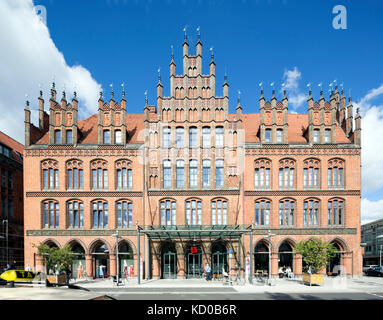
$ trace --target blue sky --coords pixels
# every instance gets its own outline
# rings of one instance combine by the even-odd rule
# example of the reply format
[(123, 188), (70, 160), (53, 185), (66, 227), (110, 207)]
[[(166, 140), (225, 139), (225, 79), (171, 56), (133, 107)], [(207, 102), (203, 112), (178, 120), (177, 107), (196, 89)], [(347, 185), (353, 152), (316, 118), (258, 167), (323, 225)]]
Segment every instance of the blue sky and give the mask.
[[(59, 99), (64, 85), (67, 92), (67, 98), (71, 99), (73, 88), (77, 87), (80, 107), (79, 116), (84, 118), (97, 111), (98, 92), (103, 88), (106, 100), (110, 97), (109, 83), (114, 84), (116, 98), (121, 99), (121, 82), (125, 83), (128, 113), (143, 113), (144, 93), (148, 89), (149, 104), (155, 104), (158, 70), (160, 66), (165, 97), (169, 95), (169, 68), (171, 48), (173, 44), (177, 74), (182, 74), (182, 45), (184, 36), (183, 27), (187, 26), (189, 53), (194, 55), (197, 36), (196, 27), (200, 27), (203, 46), (203, 71), (207, 73), (210, 60), (209, 48), (213, 46), (216, 66), (216, 95), (222, 95), (222, 84), (226, 67), (229, 83), (230, 111), (234, 113), (237, 100), (237, 90), (241, 91), (241, 103), (245, 112), (259, 112), (258, 101), (260, 93), (259, 83), (263, 81), (266, 99), (270, 99), (271, 93), (270, 83), (274, 81), (278, 98), (281, 98), (281, 83), (287, 83), (290, 112), (306, 113), (307, 82), (312, 84), (314, 100), (319, 98), (319, 83), (323, 83), (326, 99), (330, 83), (336, 79), (338, 83), (343, 83), (346, 95), (351, 91), (355, 109), (360, 106), (362, 117), (362, 223), (383, 217), (383, 105), (383, 65), (382, 61), (383, 1), (376, 0), (183, 0), (0, 0), (0, 43), (5, 44), (0, 51), (0, 130), (24, 143), (24, 106), (26, 98), (31, 101), (32, 119), (36, 120), (37, 98), (40, 84), (44, 93), (44, 99), (48, 101), (51, 82), (54, 76)], [(347, 29), (333, 29), (333, 19), (338, 15), (333, 13), (335, 5), (343, 5), (347, 11)], [(33, 7), (39, 5), (45, 6), (47, 14), (47, 25), (42, 24)]]
[[(253, 112), (258, 109), (259, 88), (258, 83), (262, 81), (266, 84), (275, 81), (277, 90), (281, 86), (284, 70), (297, 66), (302, 75), (302, 87), (306, 88), (306, 83), (324, 83), (324, 87), (334, 80), (343, 81), (346, 92), (350, 87), (353, 98), (363, 96), (368, 90), (380, 84), (383, 67), (381, 60), (383, 45), (381, 39), (383, 28), (382, 16), (383, 1), (331, 1), (255, 0), (251, 1), (207, 0), (194, 1), (158, 0), (41, 0), (33, 2), (47, 7), (47, 22), (52, 38), (69, 65), (80, 64), (89, 70), (94, 78), (108, 91), (110, 82), (117, 88), (121, 82), (125, 82), (128, 96), (128, 105), (130, 112), (142, 112), (145, 89), (148, 89), (149, 102), (154, 103), (156, 91), (157, 69), (161, 66), (165, 95), (169, 92), (168, 78), (169, 74), (170, 46), (174, 45), (177, 72), (181, 73), (183, 28), (186, 24), (191, 51), (194, 55), (194, 46), (197, 37), (196, 27), (200, 26), (203, 45), (204, 71), (208, 71), (209, 47), (214, 46), (218, 85), (222, 84), (225, 67), (227, 68), (231, 97), (231, 109), (235, 106), (238, 88), (242, 93), (242, 102), (245, 112)], [(335, 30), (332, 25), (333, 18), (332, 7), (342, 3), (347, 9), (347, 30)], [(266, 85), (265, 91), (271, 91), (270, 87)], [(219, 85), (218, 94), (222, 91)]]

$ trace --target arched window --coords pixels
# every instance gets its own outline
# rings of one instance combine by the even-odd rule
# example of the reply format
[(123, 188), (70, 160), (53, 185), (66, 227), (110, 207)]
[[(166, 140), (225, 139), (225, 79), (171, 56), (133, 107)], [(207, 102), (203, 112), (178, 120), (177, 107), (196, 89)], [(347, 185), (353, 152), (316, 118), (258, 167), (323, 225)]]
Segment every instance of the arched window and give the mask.
[(163, 180), (164, 188), (171, 188), (172, 183), (171, 178), (171, 161), (169, 160), (165, 160), (163, 163)]
[(202, 202), (200, 200), (196, 199), (191, 199), (193, 200), (187, 200), (186, 203), (186, 219), (187, 225), (201, 225), (202, 206)]
[(290, 159), (283, 159), (279, 161), (279, 188), (282, 189), (293, 189), (295, 186), (295, 161)]
[(328, 163), (328, 187), (331, 188), (343, 188), (344, 184), (344, 161), (340, 159), (330, 159)]
[(162, 200), (160, 203), (160, 211), (161, 225), (166, 226), (176, 225), (176, 204), (175, 200), (170, 199), (168, 200)]
[(270, 183), (271, 171), (271, 161), (267, 159), (257, 159), (254, 163), (255, 168), (254, 169), (254, 183), (255, 189), (270, 189), (271, 185)]
[(227, 201), (222, 199), (212, 200), (211, 205), (212, 225), (226, 225), (227, 223)]
[(215, 130), (215, 147), (218, 148), (223, 148), (224, 146), (224, 132), (223, 127), (216, 127)]
[(120, 160), (116, 162), (116, 178), (117, 176), (116, 183), (116, 189), (122, 190), (127, 189), (132, 189), (132, 175), (131, 162), (127, 160)]
[(42, 162), (42, 175), (43, 179), (42, 183), (43, 185), (43, 189), (58, 189), (59, 187), (59, 178), (58, 161), (52, 160), (46, 160)]
[(106, 201), (102, 200), (92, 201), (93, 228), (104, 228), (108, 226), (108, 204)]
[(198, 171), (197, 160), (190, 160), (189, 163), (189, 179), (190, 187), (193, 188), (198, 186)]
[(66, 163), (67, 175), (67, 188), (70, 189), (78, 190), (79, 189), (83, 189), (83, 177), (84, 179), (83, 172), (83, 165), (82, 161), (78, 160), (71, 160)]
[(197, 147), (197, 141), (198, 143), (197, 136), (197, 129), (196, 127), (193, 127), (189, 128), (189, 148), (192, 148)]
[(66, 130), (66, 144), (71, 144), (73, 143), (72, 134), (72, 130)]
[(318, 129), (314, 129), (313, 132), (314, 136), (313, 134), (313, 143), (319, 143), (320, 130)]
[(104, 130), (103, 133), (103, 143), (105, 144), (109, 144), (111, 143), (110, 138), (110, 130)]
[(171, 128), (169, 127), (164, 127), (163, 130), (163, 147), (166, 148), (170, 148), (171, 146)]
[(203, 144), (203, 148), (210, 148), (211, 146), (211, 140), (210, 127), (203, 127), (202, 130), (203, 138), (202, 140)]
[(61, 130), (55, 130), (54, 133), (54, 144), (61, 144)]
[(185, 183), (184, 165), (184, 161), (182, 160), (177, 160), (176, 163), (176, 184), (177, 188), (181, 188), (184, 187)]
[(303, 217), (303, 224), (305, 227), (318, 226), (319, 224), (319, 200), (315, 199), (304, 200)]
[(320, 182), (319, 174), (320, 164), (319, 160), (315, 159), (308, 159), (304, 161), (303, 178), (303, 182), (304, 188), (315, 188), (315, 189), (319, 188), (319, 180)]
[(46, 228), (58, 228), (59, 226), (59, 204), (57, 201), (53, 200), (45, 200), (47, 201), (43, 201), (43, 206), (42, 204), (43, 210), (43, 227)]
[(344, 204), (343, 200), (339, 199), (333, 199), (328, 201), (328, 225), (331, 226), (340, 226), (343, 224), (344, 208)]
[(254, 223), (255, 221), (255, 226), (259, 226), (261, 227), (270, 225), (270, 201), (268, 200), (257, 200), (255, 203), (255, 218)]
[(285, 200), (281, 200), (279, 203), (279, 223), (280, 227), (293, 227), (294, 225), (295, 204), (294, 200), (287, 199)]
[(211, 161), (209, 160), (203, 160), (203, 187), (210, 187), (211, 173)]
[(92, 190), (108, 189), (108, 177), (107, 162), (103, 160), (95, 160), (91, 162), (92, 180)]
[(265, 129), (265, 143), (271, 143), (271, 129)]
[(76, 200), (72, 200), (67, 202), (67, 223), (69, 228), (81, 228), (84, 226), (83, 211), (84, 211), (83, 202)]
[(224, 185), (224, 160), (220, 159), (217, 159), (216, 162), (216, 187), (223, 187)]
[(176, 130), (176, 147), (179, 148), (183, 148), (184, 146), (184, 128), (182, 127), (177, 127)]
[(117, 227), (122, 228), (127, 228), (127, 227), (131, 228), (133, 225), (133, 205), (131, 201), (123, 200), (121, 200), (116, 202), (117, 222)]

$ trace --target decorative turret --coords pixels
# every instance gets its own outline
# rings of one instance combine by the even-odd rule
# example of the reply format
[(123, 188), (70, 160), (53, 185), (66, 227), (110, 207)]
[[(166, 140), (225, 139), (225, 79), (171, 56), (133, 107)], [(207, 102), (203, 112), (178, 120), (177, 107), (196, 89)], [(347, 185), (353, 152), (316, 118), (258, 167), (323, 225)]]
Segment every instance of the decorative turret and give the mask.
[(354, 141), (355, 144), (359, 146), (361, 146), (361, 117), (359, 112), (359, 108), (358, 107), (356, 111), (355, 124)]
[(30, 146), (31, 142), (31, 113), (29, 107), (29, 101), (26, 101), (26, 104), (24, 109), (25, 113), (25, 122), (24, 120), (25, 126), (25, 146), (26, 148)]
[(351, 134), (353, 130), (353, 107), (351, 97), (350, 95), (349, 99), (349, 103), (347, 107), (347, 111), (346, 128), (346, 132), (345, 132), (347, 136), (351, 135)]
[(236, 114), (236, 118), (238, 119), (242, 119), (242, 108), (240, 100), (240, 91), (238, 97), (237, 101)]
[(183, 47), (183, 73), (184, 75), (188, 73), (188, 52), (189, 46), (187, 41), (186, 28), (186, 26), (184, 29), (185, 33)]
[(314, 104), (311, 88), (309, 91), (309, 95), (307, 100), (308, 108), (308, 114), (309, 124), (308, 128), (309, 132), (308, 134), (309, 140), (309, 144), (312, 144), (313, 142), (313, 108)]
[(264, 142), (265, 134), (265, 99), (263, 94), (263, 90), (261, 87), (261, 96), (259, 100), (260, 112), (260, 140), (262, 144)]
[(286, 94), (286, 90), (283, 91), (284, 95), (282, 100), (283, 106), (283, 143), (288, 143), (288, 99)]
[(39, 129), (42, 130), (44, 129), (44, 104), (43, 93), (40, 89), (40, 95), (38, 99), (39, 111)]
[(125, 145), (126, 143), (126, 114), (127, 106), (125, 94), (124, 83), (121, 84), (122, 88), (122, 92), (121, 107), (121, 118), (122, 136), (122, 144)]
[(340, 103), (339, 120), (338, 119), (339, 125), (343, 128), (341, 129), (345, 130), (345, 126), (346, 110), (346, 97), (345, 99), (343, 88), (341, 92)]
[(72, 143), (73, 145), (77, 145), (78, 139), (78, 104), (77, 95), (76, 91), (74, 91), (72, 101), (72, 109), (73, 107), (72, 116)]

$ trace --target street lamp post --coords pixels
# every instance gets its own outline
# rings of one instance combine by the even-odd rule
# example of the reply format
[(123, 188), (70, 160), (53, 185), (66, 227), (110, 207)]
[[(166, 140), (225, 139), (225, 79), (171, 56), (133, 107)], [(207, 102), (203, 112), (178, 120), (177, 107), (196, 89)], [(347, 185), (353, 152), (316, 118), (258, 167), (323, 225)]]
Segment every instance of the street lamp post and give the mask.
[(118, 239), (122, 237), (118, 234), (118, 229), (115, 234), (111, 235), (115, 237), (116, 237), (116, 272), (116, 285), (119, 286), (119, 260), (118, 243)]
[(268, 234), (267, 236), (269, 244), (269, 262), (268, 279), (268, 284), (270, 287), (271, 283), (271, 237), (276, 235), (277, 234), (272, 234), (270, 230), (268, 230)]

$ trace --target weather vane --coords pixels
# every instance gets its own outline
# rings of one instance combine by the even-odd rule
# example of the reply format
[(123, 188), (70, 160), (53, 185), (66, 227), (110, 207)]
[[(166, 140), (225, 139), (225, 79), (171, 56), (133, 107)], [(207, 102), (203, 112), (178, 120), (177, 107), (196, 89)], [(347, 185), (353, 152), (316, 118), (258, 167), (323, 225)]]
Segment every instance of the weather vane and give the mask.
[(196, 30), (197, 30), (199, 36), (200, 34), (200, 26), (198, 26)]
[(307, 86), (311, 92), (311, 83), (308, 83)]
[(260, 82), (259, 85), (261, 88), (262, 91), (263, 89), (263, 82)]

